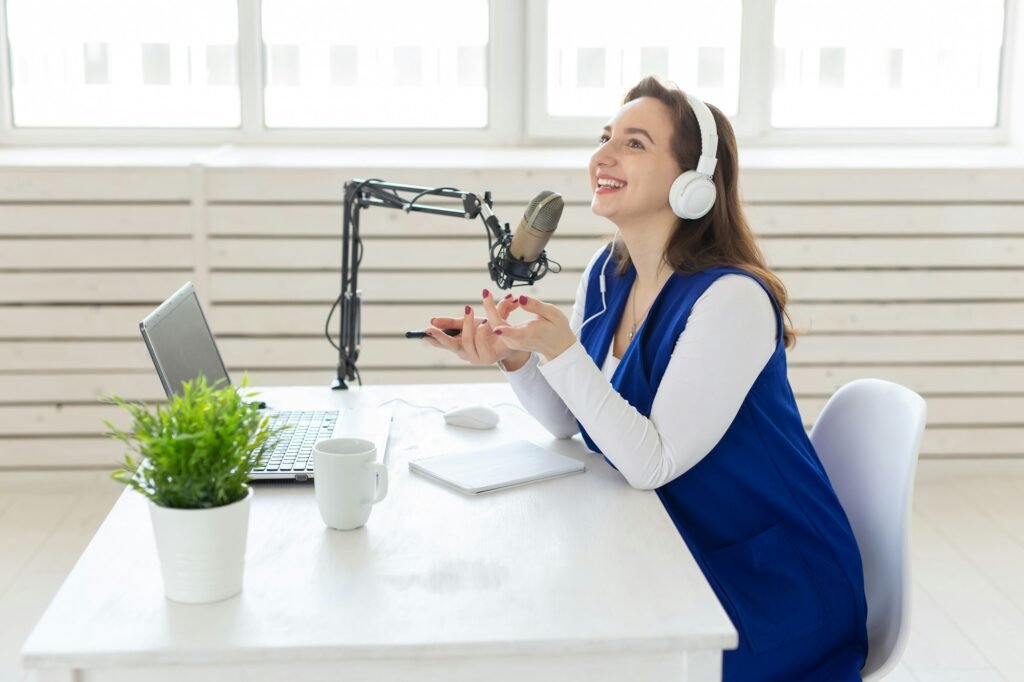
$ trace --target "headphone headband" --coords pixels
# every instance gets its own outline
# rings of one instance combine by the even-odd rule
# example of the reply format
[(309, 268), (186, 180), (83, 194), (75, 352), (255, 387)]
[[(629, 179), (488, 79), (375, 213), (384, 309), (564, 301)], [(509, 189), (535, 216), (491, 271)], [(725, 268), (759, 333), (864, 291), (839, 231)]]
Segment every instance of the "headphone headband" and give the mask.
[(695, 114), (700, 132), (702, 148), (701, 155), (695, 170), (702, 175), (711, 176), (715, 169), (717, 162), (716, 158), (718, 142), (717, 129), (712, 112), (702, 100), (686, 92), (687, 100)]

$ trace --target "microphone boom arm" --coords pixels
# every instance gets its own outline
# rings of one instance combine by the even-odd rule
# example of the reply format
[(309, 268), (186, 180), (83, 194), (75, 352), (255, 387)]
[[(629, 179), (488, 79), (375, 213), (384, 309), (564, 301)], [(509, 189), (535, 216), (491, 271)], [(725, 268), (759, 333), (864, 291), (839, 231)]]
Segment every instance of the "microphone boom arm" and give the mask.
[[(480, 217), (487, 229), (489, 260), (488, 268), (491, 278), (500, 288), (507, 289), (515, 285), (515, 280), (520, 280), (520, 285), (531, 285), (547, 273), (549, 264), (543, 251), (537, 261), (530, 263), (511, 262), (507, 256), (512, 237), (508, 223), (502, 225), (492, 210), (491, 192), (485, 192), (483, 196), (451, 187), (434, 188), (386, 182), (379, 179), (353, 179), (344, 184), (344, 209), (342, 239), (341, 284), (340, 292), (328, 315), (325, 330), (328, 340), (339, 352), (336, 376), (332, 384), (333, 389), (348, 390), (346, 381), (361, 380), (356, 364), (361, 346), (361, 292), (358, 288), (358, 271), (362, 256), (362, 242), (360, 236), (360, 211), (372, 206), (472, 220)], [(462, 200), (461, 208), (425, 204), (418, 201), (427, 195)], [(330, 336), (330, 320), (335, 308), (340, 306), (337, 345)], [(504, 273), (498, 262), (513, 266), (513, 274)]]

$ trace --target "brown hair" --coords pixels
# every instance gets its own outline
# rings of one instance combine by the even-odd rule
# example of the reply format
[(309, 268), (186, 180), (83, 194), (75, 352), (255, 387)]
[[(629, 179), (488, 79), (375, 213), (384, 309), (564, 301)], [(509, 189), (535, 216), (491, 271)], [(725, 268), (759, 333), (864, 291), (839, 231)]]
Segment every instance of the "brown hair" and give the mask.
[[(791, 347), (795, 342), (795, 334), (787, 310), (787, 292), (782, 282), (770, 269), (743, 212), (738, 191), (738, 157), (734, 132), (726, 116), (715, 106), (707, 104), (714, 117), (718, 135), (717, 164), (713, 175), (718, 197), (709, 213), (698, 219), (679, 219), (666, 247), (666, 261), (678, 273), (692, 273), (715, 267), (734, 267), (754, 275), (766, 286), (782, 312), (784, 346)], [(623, 104), (642, 97), (653, 97), (668, 107), (674, 126), (672, 149), (681, 169), (696, 169), (701, 150), (701, 136), (696, 116), (689, 104), (683, 91), (673, 84), (665, 85), (650, 75), (630, 89), (623, 99)], [(619, 241), (616, 250), (620, 276), (628, 269), (631, 260), (624, 244)]]

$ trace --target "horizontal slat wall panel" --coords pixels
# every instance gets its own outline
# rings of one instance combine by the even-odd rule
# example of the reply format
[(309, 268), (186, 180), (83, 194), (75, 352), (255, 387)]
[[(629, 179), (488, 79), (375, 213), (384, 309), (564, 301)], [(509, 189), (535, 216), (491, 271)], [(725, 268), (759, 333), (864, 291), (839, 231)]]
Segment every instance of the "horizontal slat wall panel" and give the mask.
[(982, 168), (965, 169), (957, 168), (857, 168), (843, 169), (806, 167), (802, 168), (749, 168), (743, 172), (741, 180), (741, 196), (748, 203), (816, 203), (821, 204), (861, 202), (866, 203), (892, 203), (903, 204), (915, 202), (938, 203), (1003, 203), (1020, 201), (1020, 186), (1024, 169)]
[(191, 226), (188, 206), (176, 204), (150, 205), (139, 205), (108, 203), (96, 204), (79, 202), (67, 204), (32, 203), (28, 204), (0, 204), (0, 237), (11, 235), (34, 236), (141, 236), (172, 235), (191, 236)]
[(843, 204), (829, 201), (809, 204), (755, 204), (747, 208), (748, 219), (757, 235), (880, 235), (884, 236), (903, 235), (1024, 235), (1024, 205), (1018, 203), (952, 204), (945, 203), (927, 204)]
[[(126, 399), (148, 402), (162, 402), (164, 398), (163, 388), (151, 368), (131, 370), (92, 372), (39, 371), (17, 374), (17, 381), (0, 382), (0, 405), (21, 406), (28, 404), (91, 404), (105, 396), (117, 395)], [(366, 369), (361, 371), (365, 384), (406, 383), (461, 383), (499, 381), (501, 376), (497, 367), (466, 366), (453, 368), (440, 368)], [(335, 377), (335, 368), (328, 359), (320, 368), (282, 371), (260, 368), (248, 372), (250, 386), (271, 386), (294, 385), (328, 386)], [(233, 383), (239, 384), (243, 376), (244, 368), (228, 367)]]
[[(285, 270), (303, 268), (337, 271), (341, 262), (340, 239), (307, 238), (279, 239), (215, 239), (210, 240), (210, 265), (217, 270)], [(433, 239), (386, 239), (363, 237), (364, 253), (360, 271), (407, 271), (411, 269), (444, 271), (461, 270), (479, 271), (485, 270), (490, 257), (487, 240), (479, 237), (473, 239), (455, 238)], [(601, 241), (589, 239), (564, 239), (558, 242), (558, 254), (550, 245), (547, 251), (549, 257), (555, 259), (565, 268), (582, 271), (601, 245)]]
[[(1024, 237), (978, 238), (857, 238), (766, 238), (762, 245), (770, 266), (783, 271), (788, 269), (967, 268), (1012, 268), (1024, 265)], [(210, 265), (215, 269), (230, 270), (315, 268), (336, 270), (341, 263), (340, 238), (295, 238), (270, 239), (211, 239)], [(480, 238), (408, 239), (383, 239), (366, 236), (363, 240), (365, 252), (362, 266), (369, 270), (407, 270), (411, 268), (439, 270), (477, 269), (486, 266), (489, 254), (486, 240)], [(548, 244), (547, 254), (566, 268), (583, 270), (605, 242), (602, 238), (567, 238)], [(126, 249), (141, 246), (123, 239)]]
[(138, 202), (187, 202), (191, 197), (189, 170), (186, 166), (174, 168), (111, 168), (67, 167), (34, 168), (16, 167), (0, 168), (0, 202), (70, 202), (93, 201)]
[(11, 239), (3, 241), (0, 253), (0, 269), (17, 271), (92, 270), (148, 269), (155, 270), (190, 270), (194, 261), (193, 245), (190, 236), (159, 238), (87, 238)]
[(139, 338), (139, 322), (153, 309), (153, 305), (36, 305), (0, 306), (0, 339), (20, 338), (47, 339), (123, 338)]
[[(856, 271), (788, 272), (783, 279), (793, 302), (814, 301), (884, 302), (891, 301), (1024, 301), (1024, 270), (1004, 271), (881, 271)], [(331, 302), (339, 288), (338, 275), (332, 272), (215, 272), (210, 275), (211, 298), (217, 302)], [(427, 272), (410, 275), (396, 273), (359, 271), (364, 301), (387, 302), (422, 301), (462, 301), (492, 283), (484, 273), (439, 273)], [(554, 303), (569, 302), (574, 298), (578, 283), (579, 273), (574, 277), (567, 272), (560, 276), (550, 275), (532, 287), (515, 288), (529, 295), (534, 288), (537, 296)], [(0, 287), (5, 280), (0, 274)]]
[[(126, 372), (117, 358), (104, 358), (104, 339), (122, 339), (144, 351), (138, 336), (138, 320), (195, 273), (197, 225), (193, 193), (195, 169), (177, 162), (170, 167), (134, 166), (0, 168), (0, 424), (0, 466), (72, 466), (110, 464), (120, 447), (99, 437), (104, 428), (89, 418), (97, 397), (112, 390), (151, 396), (159, 384), (151, 370)], [(36, 359), (55, 349), (60, 356), (64, 342), (67, 353), (37, 367)], [(58, 438), (71, 430), (92, 438)], [(110, 369), (90, 370), (90, 364), (108, 365)], [(184, 158), (181, 151), (169, 151), (166, 156)], [(36, 348), (25, 355), (23, 348)]]
[[(210, 168), (206, 175), (205, 196), (210, 203), (236, 202), (328, 202), (343, 199), (344, 183), (355, 178), (363, 179), (382, 176), (381, 169), (293, 168)], [(590, 201), (590, 191), (585, 169), (586, 155), (581, 155), (580, 170), (545, 170), (527, 171), (505, 168), (491, 168), (484, 170), (442, 168), (406, 169), (385, 175), (388, 182), (429, 187), (449, 186), (482, 195), (487, 190), (500, 202), (527, 202), (541, 191), (556, 188), (569, 202)], [(512, 218), (501, 216), (502, 220), (515, 223)]]
[[(323, 156), (323, 167), (213, 166), (0, 169), (0, 466), (110, 466), (122, 448), (101, 436), (103, 417), (124, 418), (95, 399), (115, 393), (131, 399), (159, 402), (164, 396), (138, 332), (138, 321), (186, 280), (195, 280), (234, 380), (248, 368), (253, 385), (330, 384), (338, 357), (323, 337), (324, 320), (338, 290), (343, 183), (355, 177), (386, 177), (389, 181), (494, 192), (496, 215), (514, 229), (528, 200), (542, 189), (558, 189), (569, 203), (547, 252), (565, 268), (533, 286), (513, 290), (555, 303), (568, 315), (582, 269), (615, 228), (592, 213), (583, 153), (578, 170), (536, 162), (532, 152), (500, 168), (481, 152), (479, 163), (399, 169), (343, 167)], [(1024, 200), (1019, 193), (1024, 171), (1016, 169), (822, 169), (806, 168), (747, 169), (741, 179), (747, 214), (769, 261), (788, 288), (794, 325), (807, 331), (789, 353), (791, 381), (808, 424), (835, 389), (855, 378), (877, 377), (908, 385), (929, 399), (929, 425), (921, 448), (923, 457), (1024, 457)], [(471, 367), (400, 333), (423, 325), (433, 315), (458, 315), (465, 302), (478, 307), (481, 287), (501, 295), (485, 275), (486, 240), (482, 223), (374, 207), (361, 213), (365, 255), (359, 279), (364, 298), (361, 373), (367, 384), (501, 381), (494, 367)]]
[[(832, 203), (786, 204), (768, 203), (747, 206), (747, 217), (755, 233), (761, 236), (879, 236), (952, 235), (965, 236), (1024, 235), (1024, 204), (836, 204)], [(210, 235), (340, 236), (343, 222), (343, 208), (339, 196), (332, 202), (310, 203), (212, 203), (207, 212)], [(361, 230), (365, 236), (466, 236), (481, 228), (480, 220), (460, 221), (445, 217), (383, 209), (371, 209), (361, 213)], [(554, 244), (563, 236), (601, 236), (614, 234), (614, 226), (606, 219), (593, 215), (588, 203), (566, 205), (556, 233)], [(494, 203), (494, 213), (514, 229), (523, 213), (523, 204), (509, 201)]]
[[(827, 397), (844, 384), (859, 378), (879, 378), (906, 385), (929, 398), (954, 395), (991, 396), (1019, 396), (1024, 382), (1024, 366), (947, 365), (923, 366), (854, 365), (838, 367), (796, 366), (790, 368), (791, 381), (796, 392), (807, 397)], [(135, 400), (154, 401), (163, 399), (163, 390), (150, 367), (131, 370), (82, 371), (71, 373), (61, 370), (27, 372), (8, 376), (9, 380), (0, 382), (0, 404), (91, 403), (103, 396), (116, 395)], [(395, 369), (365, 368), (360, 371), (366, 384), (498, 381), (501, 377), (496, 368), (467, 366), (447, 367), (431, 366)], [(294, 370), (249, 369), (250, 385), (328, 385), (335, 375), (334, 358), (330, 356), (320, 367)], [(246, 368), (232, 366), (228, 368), (234, 381), (239, 382)]]
[[(238, 204), (210, 204), (207, 210), (209, 233), (216, 236), (279, 236), (283, 237), (330, 236), (340, 241), (343, 224), (343, 206), (340, 201), (333, 203), (292, 204), (282, 203)], [(402, 211), (372, 208), (361, 212), (360, 229), (363, 237), (399, 236), (408, 237), (475, 237), (484, 241), (484, 226), (480, 219), (460, 220), (423, 213), (406, 213)], [(611, 236), (615, 230), (610, 222), (594, 215), (588, 206), (570, 205), (565, 208), (557, 227), (556, 240), (564, 236)], [(494, 214), (514, 231), (524, 212), (524, 203), (497, 203), (494, 204)], [(437, 206), (451, 205), (438, 202), (429, 202)]]
[[(796, 392), (806, 397), (827, 397), (844, 384), (859, 378), (879, 378), (903, 384), (928, 397), (959, 395), (992, 396), (1019, 396), (1024, 382), (1024, 366), (958, 365), (923, 366), (854, 365), (840, 367), (796, 366), (790, 368), (791, 381)], [(154, 401), (163, 399), (163, 390), (150, 367), (131, 370), (112, 370), (68, 372), (61, 370), (37, 370), (7, 376), (9, 380), (0, 382), (0, 404), (91, 403), (103, 396), (116, 395), (135, 400)], [(366, 384), (498, 381), (502, 378), (496, 368), (467, 366), (452, 367), (420, 367), (395, 369), (365, 368), (360, 371)], [(305, 385), (328, 385), (334, 376), (336, 358), (328, 356), (320, 367), (279, 371), (257, 367), (248, 371), (251, 386)], [(245, 368), (232, 366), (228, 369), (234, 382), (240, 382)]]
[[(788, 354), (791, 366), (812, 365), (832, 366), (855, 365), (920, 364), (939, 365), (961, 363), (992, 364), (1024, 363), (1024, 335), (936, 335), (885, 336), (811, 335), (803, 338)], [(105, 341), (4, 341), (0, 343), (0, 371), (93, 370), (146, 369), (152, 364), (144, 345), (135, 340)], [(320, 367), (335, 360), (336, 355), (323, 339), (311, 338), (229, 338), (220, 338), (219, 345), (225, 364), (247, 368)], [(451, 353), (433, 348), (421, 340), (404, 338), (397, 334), (366, 339), (360, 354), (360, 366), (383, 368), (398, 366), (410, 367), (455, 366), (463, 363)]]
[(192, 277), (192, 269), (182, 269), (177, 271), (153, 271), (139, 270), (128, 272), (60, 273), (10, 273), (0, 272), (0, 304), (15, 303), (64, 303), (93, 304), (100, 302), (105, 304), (144, 303), (158, 304)]
[(42, 468), (76, 468), (95, 467), (111, 470), (115, 469), (120, 458), (126, 450), (121, 444), (98, 435), (90, 437), (67, 437), (55, 438), (44, 435), (43, 436), (12, 438), (0, 438), (0, 460), (4, 469), (13, 468), (37, 469)]
[[(1024, 303), (1005, 302), (993, 303), (822, 303), (798, 302), (788, 310), (795, 326), (813, 333), (846, 333), (985, 332), (1024, 331)], [(251, 335), (320, 336), (329, 306), (325, 304), (218, 304), (210, 315), (212, 327), (217, 335)], [(424, 324), (431, 317), (442, 315), (451, 316), (458, 313), (457, 307), (450, 304), (382, 304), (366, 303), (362, 309), (362, 326), (364, 334), (391, 333)], [(126, 313), (118, 316), (121, 327), (117, 335), (135, 335), (138, 329), (126, 323), (133, 318)], [(572, 304), (564, 303), (558, 306), (567, 317), (571, 314)], [(102, 330), (98, 322), (92, 320), (87, 330)], [(0, 312), (0, 334), (3, 334), (4, 319)], [(114, 336), (97, 332), (98, 336)], [(500, 297), (506, 292), (495, 291)]]
[(871, 365), (811, 366), (791, 365), (789, 369), (790, 381), (796, 394), (824, 397), (829, 396), (845, 384), (860, 378), (877, 378), (905, 385), (928, 398), (933, 396), (963, 394), (1020, 396), (1024, 385), (1024, 365), (963, 364), (889, 366), (874, 364)]

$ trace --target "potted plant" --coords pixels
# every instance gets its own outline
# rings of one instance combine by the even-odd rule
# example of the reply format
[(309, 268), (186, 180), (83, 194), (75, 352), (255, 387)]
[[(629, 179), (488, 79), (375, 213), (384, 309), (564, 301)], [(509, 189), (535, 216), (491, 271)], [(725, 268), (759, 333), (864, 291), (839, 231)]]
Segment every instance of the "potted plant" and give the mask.
[(146, 405), (114, 396), (103, 400), (126, 409), (132, 418), (131, 431), (123, 431), (106, 422), (109, 436), (126, 444), (130, 450), (111, 478), (129, 486), (148, 499), (166, 596), (175, 601), (194, 603), (219, 601), (241, 591), (250, 502), (254, 491), (248, 484), (250, 468), (258, 461), (269, 438), (276, 432), (254, 403), (247, 401), (254, 393), (242, 394), (229, 385), (209, 385), (203, 376), (183, 384), (181, 392), (151, 412)]

